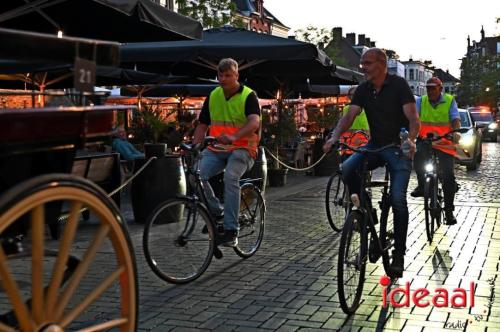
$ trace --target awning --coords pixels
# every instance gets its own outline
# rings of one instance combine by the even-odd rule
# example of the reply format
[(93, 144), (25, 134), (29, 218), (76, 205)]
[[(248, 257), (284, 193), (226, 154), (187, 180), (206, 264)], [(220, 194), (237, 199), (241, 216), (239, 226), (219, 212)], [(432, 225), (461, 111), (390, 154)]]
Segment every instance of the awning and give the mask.
[(64, 35), (123, 42), (156, 41), (196, 39), (202, 39), (202, 25), (197, 21), (174, 12), (150, 0), (39, 0), (30, 2), (23, 0), (5, 0), (0, 2), (0, 26), (6, 28), (41, 32), (56, 35), (60, 29)]

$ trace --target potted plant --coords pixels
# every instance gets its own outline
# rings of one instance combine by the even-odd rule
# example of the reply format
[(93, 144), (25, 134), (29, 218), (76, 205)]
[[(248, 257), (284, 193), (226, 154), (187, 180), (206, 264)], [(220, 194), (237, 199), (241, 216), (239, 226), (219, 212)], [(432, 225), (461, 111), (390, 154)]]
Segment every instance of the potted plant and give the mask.
[(166, 155), (166, 143), (162, 143), (160, 142), (167, 129), (169, 126), (158, 104), (152, 103), (143, 103), (132, 122), (131, 130), (133, 134), (135, 142), (143, 144), (144, 151), (147, 158), (154, 156), (160, 157)]
[(136, 159), (134, 166), (134, 172), (137, 172), (153, 155), (157, 158), (148, 165), (133, 181), (131, 191), (132, 204), (135, 221), (139, 223), (144, 223), (152, 210), (160, 203), (166, 200), (177, 196), (186, 194), (186, 181), (181, 159), (178, 155), (168, 154), (166, 152), (167, 144), (160, 142), (164, 141), (167, 129), (171, 124), (167, 123), (158, 104), (144, 104), (135, 118), (131, 128), (136, 142), (144, 142), (145, 159)]
[[(280, 155), (280, 147), (284, 146), (286, 143), (290, 143), (297, 137), (298, 133), (294, 119), (293, 109), (282, 108), (278, 116), (272, 111), (263, 115), (263, 128), (261, 144), (265, 146), (275, 156), (282, 160), (284, 160), (286, 156)], [(268, 169), (268, 178), (270, 186), (284, 186), (286, 183), (286, 178), (288, 171), (288, 169), (284, 167), (273, 158), (271, 157), (270, 167)]]
[[(316, 123), (323, 131), (323, 136), (325, 136), (329, 133), (328, 128), (334, 127), (341, 117), (340, 111), (333, 105), (325, 106), (325, 107), (323, 112), (318, 112), (310, 117), (311, 120)], [(338, 155), (334, 153), (330, 153), (325, 156), (321, 162), (314, 167), (314, 176), (329, 176), (338, 169), (339, 162)], [(313, 147), (313, 162), (316, 162), (323, 154), (322, 148), (326, 137), (319, 137), (315, 139)]]

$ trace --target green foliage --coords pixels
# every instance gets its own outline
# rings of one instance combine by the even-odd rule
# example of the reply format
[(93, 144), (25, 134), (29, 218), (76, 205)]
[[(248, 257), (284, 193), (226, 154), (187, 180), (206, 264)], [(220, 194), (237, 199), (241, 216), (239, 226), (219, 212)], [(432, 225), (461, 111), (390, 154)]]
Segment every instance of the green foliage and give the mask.
[(208, 28), (221, 27), (227, 24), (237, 27), (243, 27), (244, 25), (242, 19), (236, 16), (236, 6), (234, 2), (230, 0), (200, 0), (196, 1), (184, 0), (178, 0), (179, 12), (181, 14), (192, 18), (201, 22), (204, 28)]
[(166, 116), (163, 115), (163, 112), (160, 108), (158, 103), (152, 103), (150, 104), (144, 103), (139, 111), (134, 115), (130, 130), (134, 137), (133, 141), (136, 143), (159, 143), (164, 137), (168, 128), (176, 125), (175, 124), (166, 122)]
[(329, 105), (325, 107), (323, 113), (319, 112), (314, 113), (309, 116), (309, 121), (317, 123), (319, 127), (324, 129), (329, 128), (335, 127), (341, 116), (341, 111), (337, 109), (336, 105)]
[[(264, 113), (262, 120), (262, 133), (261, 144), (271, 151), (275, 156), (279, 156), (279, 147), (281, 147), (288, 143), (293, 142), (299, 135), (295, 122), (293, 109), (282, 108), (278, 121), (271, 122), (271, 116), (275, 117), (275, 114), (269, 113)], [(272, 168), (280, 168), (279, 164), (272, 158)], [(282, 161), (282, 156), (279, 157)]]
[(487, 55), (464, 58), (461, 66), (462, 72), (461, 79), (461, 83), (458, 89), (457, 96), (457, 102), (462, 106), (487, 105), (493, 109), (497, 109), (497, 102), (500, 101), (500, 86), (498, 83), (500, 75), (500, 67), (496, 64), (500, 62), (500, 55)]

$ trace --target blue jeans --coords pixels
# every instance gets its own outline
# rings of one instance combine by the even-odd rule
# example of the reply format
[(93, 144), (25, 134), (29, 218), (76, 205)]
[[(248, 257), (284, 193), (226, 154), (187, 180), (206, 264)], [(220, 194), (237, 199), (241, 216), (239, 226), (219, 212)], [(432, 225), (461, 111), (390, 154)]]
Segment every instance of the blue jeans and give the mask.
[[(342, 164), (342, 173), (343, 179), (351, 192), (360, 195), (361, 173), (365, 156), (368, 159), (368, 170), (372, 170), (378, 167), (381, 167), (387, 164), (387, 168), (390, 174), (390, 190), (391, 194), (390, 199), (394, 217), (394, 225), (395, 249), (399, 254), (404, 255), (406, 250), (406, 241), (409, 215), (406, 197), (408, 184), (412, 167), (412, 161), (403, 155), (398, 147), (392, 147), (376, 154), (363, 155), (359, 153), (355, 153)], [(370, 142), (365, 147), (368, 149), (375, 149), (379, 147)]]
[[(214, 215), (221, 215), (224, 210), (224, 230), (239, 230), (238, 220), (240, 205), (240, 187), (239, 180), (244, 173), (253, 166), (254, 160), (246, 149), (240, 149), (229, 152), (215, 152), (205, 149), (202, 153), (202, 157), (200, 163), (200, 174), (210, 211)], [(208, 179), (224, 171), (224, 207), (215, 195), (209, 183)]]

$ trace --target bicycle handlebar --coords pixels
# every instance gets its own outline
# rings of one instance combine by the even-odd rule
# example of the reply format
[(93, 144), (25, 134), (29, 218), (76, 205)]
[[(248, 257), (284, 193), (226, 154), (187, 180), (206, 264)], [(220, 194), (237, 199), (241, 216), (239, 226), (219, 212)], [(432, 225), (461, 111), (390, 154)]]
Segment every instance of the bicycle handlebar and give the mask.
[(180, 145), (180, 148), (185, 151), (189, 151), (191, 152), (198, 153), (205, 149), (206, 147), (215, 145), (218, 141), (216, 137), (210, 136), (206, 136), (202, 144), (190, 144), (182, 142)]
[(389, 148), (395, 147), (399, 147), (399, 145), (392, 143), (390, 144), (377, 149), (366, 149), (363, 147), (359, 148), (355, 148), (344, 143), (338, 142), (336, 144), (337, 146), (341, 146), (345, 148), (354, 152), (356, 152), (364, 154), (377, 153), (385, 150)]
[(427, 136), (423, 138), (420, 137), (419, 139), (425, 142), (434, 142), (440, 140), (444, 138), (449, 140), (453, 140), (453, 137), (451, 137), (452, 134), (458, 132), (463, 132), (463, 128), (459, 128), (451, 131), (443, 135), (437, 136), (433, 133), (427, 133)]

